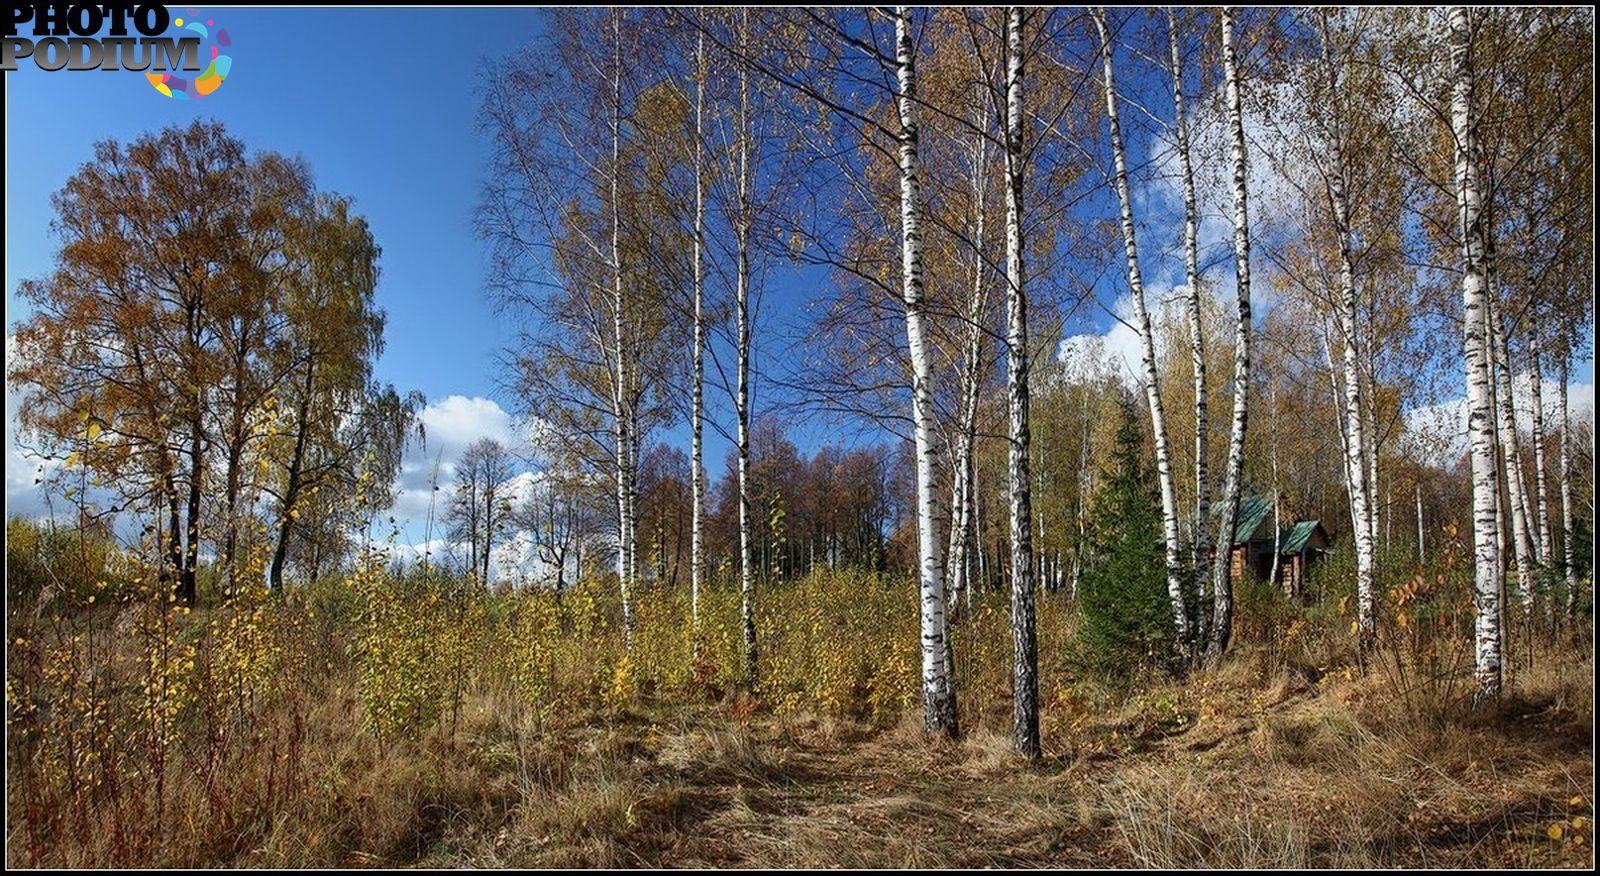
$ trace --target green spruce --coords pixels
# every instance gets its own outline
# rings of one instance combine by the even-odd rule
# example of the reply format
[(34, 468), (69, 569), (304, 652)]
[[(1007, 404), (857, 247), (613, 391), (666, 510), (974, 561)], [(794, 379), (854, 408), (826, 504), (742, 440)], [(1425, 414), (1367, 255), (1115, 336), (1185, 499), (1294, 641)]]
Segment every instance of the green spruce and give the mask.
[(1073, 660), (1086, 669), (1124, 681), (1130, 680), (1141, 671), (1167, 668), (1175, 661), (1173, 623), (1166, 587), (1160, 509), (1152, 475), (1143, 457), (1144, 437), (1131, 399), (1124, 395), (1121, 401), (1121, 419), (1110, 464), (1101, 489), (1093, 498), (1089, 524), (1089, 554), (1080, 588), (1080, 622)]

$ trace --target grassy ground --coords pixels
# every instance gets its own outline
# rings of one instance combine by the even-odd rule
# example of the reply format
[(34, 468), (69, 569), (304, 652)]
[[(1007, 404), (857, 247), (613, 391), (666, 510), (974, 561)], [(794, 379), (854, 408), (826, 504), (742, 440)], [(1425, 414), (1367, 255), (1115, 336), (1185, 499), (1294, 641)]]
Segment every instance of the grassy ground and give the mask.
[(1072, 606), (1043, 598), (1039, 618), (1044, 759), (1031, 764), (1010, 753), (1009, 639), (1003, 593), (986, 594), (955, 629), (961, 741), (926, 740), (915, 719), (916, 607), (901, 579), (840, 571), (769, 589), (760, 605), (762, 701), (729, 686), (739, 661), (736, 589), (703, 593), (702, 659), (690, 662), (683, 594), (661, 590), (640, 600), (634, 651), (625, 650), (608, 590), (480, 595), (459, 606), (440, 599), (460, 588), (376, 576), (298, 590), (285, 599), (206, 606), (191, 612), (138, 597), (62, 600), (38, 616), (13, 609), (7, 634), (7, 864), (30, 866), (1219, 866), (1593, 866), (1593, 662), (1591, 649), (1518, 624), (1502, 702), (1472, 708), (1470, 614), (1459, 588), (1418, 595), (1421, 574), (1390, 589), (1380, 644), (1360, 673), (1337, 595), (1306, 608), (1244, 588), (1232, 651), (1219, 669), (1183, 677), (1112, 678), (1079, 668)]
[(1112, 709), (1068, 717), (1074, 704), (1057, 702), (1045, 759), (1031, 766), (1010, 754), (1001, 713), (985, 714), (960, 743), (926, 742), (913, 721), (878, 727), (800, 714), (778, 717), (737, 704), (642, 704), (541, 725), (507, 722), (491, 702), (475, 700), (452, 735), (441, 731), (412, 748), (368, 753), (362, 777), (322, 829), (284, 823), (281, 834), (229, 857), (233, 864), (308, 863), (509, 866), (1439, 866), (1593, 866), (1592, 663), (1552, 665), (1519, 679), (1518, 693), (1496, 710), (1438, 725), (1396, 707), (1375, 678), (1311, 680), (1281, 671), (1265, 678), (1242, 661), (1186, 684), (1150, 690)]

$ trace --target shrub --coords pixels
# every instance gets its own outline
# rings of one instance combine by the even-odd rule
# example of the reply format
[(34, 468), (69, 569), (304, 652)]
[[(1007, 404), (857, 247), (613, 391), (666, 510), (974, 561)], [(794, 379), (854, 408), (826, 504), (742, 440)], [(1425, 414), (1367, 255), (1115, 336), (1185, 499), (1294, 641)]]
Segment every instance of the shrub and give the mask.
[(1130, 401), (1125, 397), (1111, 465), (1102, 490), (1094, 497), (1090, 521), (1090, 553), (1079, 588), (1081, 618), (1072, 659), (1086, 669), (1111, 679), (1126, 681), (1139, 671), (1169, 666), (1174, 658), (1172, 611), (1166, 585), (1159, 504), (1149, 485), (1153, 482), (1142, 460), (1142, 434)]

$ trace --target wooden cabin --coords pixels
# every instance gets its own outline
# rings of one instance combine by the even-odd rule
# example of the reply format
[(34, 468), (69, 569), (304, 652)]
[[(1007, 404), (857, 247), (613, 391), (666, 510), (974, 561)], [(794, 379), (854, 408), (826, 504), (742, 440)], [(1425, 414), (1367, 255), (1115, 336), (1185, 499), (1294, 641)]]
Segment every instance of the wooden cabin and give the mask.
[[(1330, 549), (1331, 539), (1318, 520), (1298, 520), (1274, 533), (1272, 500), (1262, 496), (1241, 497), (1231, 548), (1231, 575), (1240, 580), (1247, 572), (1260, 580), (1267, 580), (1272, 573), (1274, 555), (1278, 557), (1277, 583), (1292, 597), (1300, 593), (1307, 570)], [(1220, 514), (1220, 502), (1216, 510)]]

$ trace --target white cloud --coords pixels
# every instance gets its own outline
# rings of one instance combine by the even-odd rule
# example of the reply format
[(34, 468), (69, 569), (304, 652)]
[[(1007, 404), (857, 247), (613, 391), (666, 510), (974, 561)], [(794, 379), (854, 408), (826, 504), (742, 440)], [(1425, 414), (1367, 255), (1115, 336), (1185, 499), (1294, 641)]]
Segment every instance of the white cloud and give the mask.
[[(1133, 326), (1135, 321), (1131, 295), (1125, 294), (1117, 299), (1112, 310), (1115, 317), (1105, 332), (1070, 335), (1062, 339), (1057, 351), (1058, 358), (1067, 363), (1070, 369), (1081, 374), (1096, 373), (1108, 368), (1130, 387), (1142, 387), (1142, 342)], [(1182, 318), (1184, 288), (1159, 283), (1146, 285), (1146, 306), (1153, 324)], [(1167, 333), (1157, 330), (1155, 336), (1155, 350), (1158, 363), (1169, 355)]]
[(444, 506), (434, 493), (433, 484), (437, 483), (440, 493), (446, 491), (453, 477), (456, 463), (467, 446), (479, 439), (488, 438), (498, 441), (515, 457), (528, 453), (532, 426), (519, 421), (488, 397), (453, 394), (427, 405), (420, 415), (426, 442), (408, 448), (396, 482), (397, 497), (390, 512), (404, 525), (426, 528), (431, 502), (435, 528)]
[[(518, 420), (489, 398), (452, 395), (428, 405), (420, 415), (425, 432), (426, 445), (409, 448), (396, 483), (397, 498), (390, 511), (405, 534), (416, 542), (396, 545), (394, 557), (408, 566), (426, 557), (432, 562), (462, 568), (469, 564), (470, 545), (443, 537), (448, 525), (443, 520), (457, 461), (469, 444), (486, 437), (500, 442), (516, 459), (528, 456), (541, 425), (538, 421)], [(546, 572), (528, 532), (514, 529), (501, 535), (491, 554), (491, 578), (520, 583), (542, 580)], [(527, 502), (544, 475), (540, 471), (520, 471), (501, 484), (515, 507)]]
[[(550, 567), (541, 560), (531, 534), (524, 530), (515, 530), (498, 536), (496, 544), (492, 547), (490, 577), (495, 583), (508, 582), (515, 585), (525, 585), (544, 581), (549, 575)], [(392, 547), (389, 557), (405, 566), (412, 566), (425, 559), (436, 566), (454, 571), (464, 571), (470, 563), (471, 547), (467, 541), (453, 542), (442, 537), (412, 544), (399, 543)]]
[[(1467, 430), (1467, 407), (1465, 395), (1439, 403), (1412, 408), (1406, 415), (1405, 450), (1425, 462), (1442, 467), (1452, 467), (1469, 449)], [(1594, 384), (1577, 382), (1568, 384), (1568, 416), (1571, 423), (1592, 422), (1594, 415)], [(1513, 388), (1518, 432), (1524, 435), (1532, 433), (1532, 415), (1530, 403), (1532, 383), (1530, 375), (1525, 373), (1518, 376)], [(1542, 403), (1547, 436), (1555, 431), (1558, 413), (1556, 402), (1559, 384), (1546, 379), (1543, 383)]]
[(420, 417), (424, 426), (428, 447), (444, 449), (452, 459), (467, 445), (480, 438), (492, 438), (511, 448), (515, 442), (512, 417), (493, 400), (479, 396), (466, 396), (455, 394), (427, 405)]
[[(7, 379), (5, 395), (6, 478), (5, 511), (8, 517), (13, 515), (34, 518), (46, 516), (48, 512), (40, 485), (41, 481), (46, 480), (59, 468), (60, 461), (44, 458), (30, 450), (19, 445), (19, 415), (21, 398)], [(5, 356), (8, 363), (16, 363), (16, 336), (8, 333), (5, 340)]]

